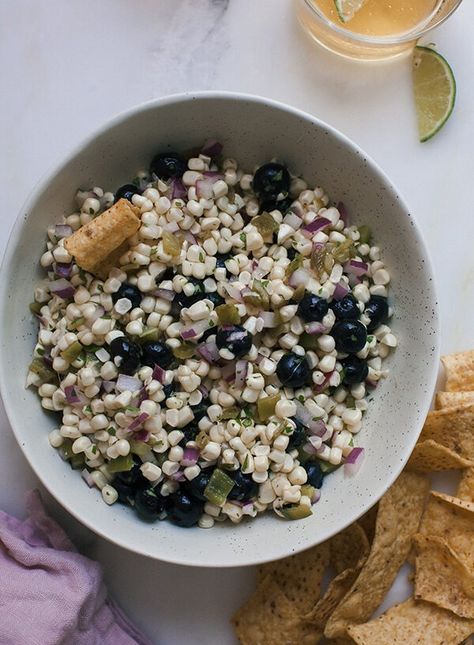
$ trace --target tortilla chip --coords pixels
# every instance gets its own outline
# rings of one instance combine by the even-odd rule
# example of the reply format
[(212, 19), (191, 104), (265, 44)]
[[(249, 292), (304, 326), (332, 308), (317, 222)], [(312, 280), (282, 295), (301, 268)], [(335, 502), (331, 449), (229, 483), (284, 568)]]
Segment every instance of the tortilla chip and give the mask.
[(442, 409), (448, 407), (453, 407), (472, 404), (474, 403), (474, 391), (467, 391), (463, 392), (438, 392), (436, 395), (436, 409)]
[(474, 460), (466, 459), (458, 455), (457, 453), (433, 440), (425, 440), (418, 443), (415, 447), (406, 466), (407, 470), (413, 472), (421, 472), (440, 471), (466, 468), (474, 465)]
[(107, 280), (110, 270), (115, 267), (120, 266), (119, 261), (122, 256), (127, 252), (129, 248), (129, 244), (126, 239), (120, 246), (109, 254), (100, 264), (95, 267), (94, 274), (98, 276), (101, 280)]
[(321, 587), (324, 574), (329, 562), (329, 543), (325, 542), (305, 551), (278, 561), (268, 563), (259, 567), (257, 573), (257, 587), (268, 577), (277, 584), (288, 600), (295, 605), (299, 614), (304, 614), (312, 609), (320, 597)]
[(464, 470), (460, 481), (458, 487), (456, 496), (461, 499), (470, 502), (474, 502), (474, 467)]
[(376, 523), (375, 535), (368, 558), (352, 586), (328, 620), (324, 634), (329, 638), (344, 636), (348, 625), (367, 621), (380, 604), (393, 582), (411, 547), (413, 537), (418, 529), (430, 483), (425, 477), (411, 473), (402, 473), (395, 483), (380, 500)]
[(316, 645), (321, 637), (321, 632), (317, 632), (303, 622), (295, 609), (294, 603), (290, 602), (279, 586), (270, 576), (266, 576), (246, 603), (237, 611), (232, 620), (236, 635), (242, 645)]
[(474, 390), (474, 350), (443, 356), (441, 357), (446, 373), (446, 391), (450, 392), (457, 391), (469, 391)]
[(376, 521), (378, 510), (378, 504), (376, 504), (366, 512), (363, 516), (359, 518), (358, 522), (363, 529), (370, 544), (371, 544), (374, 538), (375, 534)]
[(411, 599), (393, 607), (377, 619), (361, 625), (352, 625), (348, 627), (348, 633), (358, 645), (457, 645), (474, 631), (474, 621), (461, 618), (448, 611), (426, 602)]
[(111, 254), (139, 229), (140, 225), (139, 210), (126, 199), (120, 199), (116, 204), (76, 231), (64, 241), (65, 247), (74, 258), (78, 266), (94, 274)]
[(429, 413), (425, 422), (420, 438), (420, 442), (426, 440), (432, 440), (448, 448), (463, 458), (469, 460), (474, 460), (474, 404), (466, 406), (461, 406), (437, 410)]
[(420, 525), (420, 535), (438, 537), (445, 541), (469, 570), (474, 572), (474, 504), (442, 493), (431, 491), (428, 503)]
[(437, 537), (418, 535), (415, 540), (417, 555), (414, 599), (428, 601), (453, 612), (460, 617), (474, 619), (474, 571), (469, 571), (465, 565), (445, 541)]
[(305, 620), (322, 631), (328, 619), (347, 592), (351, 588), (368, 556), (369, 550), (369, 544), (364, 531), (356, 522), (330, 540), (331, 564), (338, 575), (332, 579), (325, 593), (310, 613), (305, 616)]

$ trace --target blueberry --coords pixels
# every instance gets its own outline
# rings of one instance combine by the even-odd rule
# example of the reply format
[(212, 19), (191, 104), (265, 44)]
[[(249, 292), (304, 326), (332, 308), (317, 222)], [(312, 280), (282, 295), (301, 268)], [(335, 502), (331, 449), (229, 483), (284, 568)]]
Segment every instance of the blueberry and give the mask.
[(212, 475), (213, 469), (211, 468), (207, 468), (200, 471), (198, 475), (187, 483), (187, 488), (190, 494), (195, 498), (202, 501), (206, 502), (208, 500), (204, 495), (204, 491), (206, 488)]
[(203, 299), (208, 296), (205, 289), (203, 281), (198, 279), (190, 278), (187, 283), (192, 285), (194, 290), (189, 296), (183, 291), (175, 296), (173, 303), (177, 305), (179, 313), (182, 308), (189, 308), (193, 304), (198, 301)]
[(272, 162), (259, 167), (255, 173), (253, 180), (253, 189), (261, 202), (270, 202), (274, 203), (280, 196), (280, 201), (287, 197), (290, 185), (290, 176), (288, 171), (283, 165)]
[(121, 373), (132, 375), (139, 368), (141, 357), (141, 347), (136, 343), (125, 336), (121, 336), (112, 340), (109, 346), (110, 352), (114, 358), (118, 357), (122, 359), (118, 368)]
[(225, 262), (229, 259), (230, 259), (232, 254), (229, 253), (225, 254), (218, 254), (214, 257), (216, 257), (216, 268), (226, 268)]
[(346, 359), (342, 360), (343, 372), (344, 376), (343, 379), (343, 383), (347, 385), (351, 385), (364, 382), (368, 375), (368, 367), (366, 362), (354, 355), (349, 355)]
[(181, 432), (183, 432), (184, 436), (182, 440), (178, 443), (184, 448), (189, 441), (194, 441), (196, 437), (200, 431), (196, 423), (192, 423), (181, 429)]
[(165, 385), (163, 388), (163, 393), (164, 393), (166, 398), (167, 398), (171, 397), (174, 391), (174, 386), (172, 382), (171, 384)]
[(252, 346), (252, 335), (243, 327), (239, 325), (223, 325), (217, 329), (216, 338), (216, 344), (219, 349), (228, 349), (236, 358), (240, 358), (249, 352)]
[(300, 448), (306, 440), (306, 430), (302, 423), (294, 417), (291, 419), (296, 426), (293, 432), (289, 438), (288, 450), (291, 450), (295, 448)]
[(358, 353), (364, 346), (367, 339), (367, 329), (360, 321), (354, 320), (343, 320), (336, 323), (332, 329), (331, 334), (334, 338), (337, 350), (346, 353)]
[(126, 184), (117, 189), (115, 193), (114, 204), (122, 198), (126, 199), (131, 202), (133, 195), (137, 194), (140, 195), (141, 191), (133, 184)]
[(150, 522), (156, 521), (162, 512), (166, 509), (167, 503), (167, 499), (161, 495), (158, 491), (150, 487), (146, 488), (140, 489), (135, 493), (134, 502), (134, 508), (141, 519)]
[(250, 475), (243, 474), (240, 470), (227, 473), (234, 481), (234, 486), (228, 495), (228, 499), (242, 501), (256, 498), (258, 491), (258, 484), (254, 482)]
[(333, 301), (331, 304), (331, 308), (333, 311), (337, 320), (359, 319), (360, 311), (357, 305), (357, 301), (352, 294), (348, 294), (338, 301)]
[(177, 153), (173, 152), (158, 153), (153, 159), (150, 165), (150, 172), (154, 174), (161, 179), (166, 180), (181, 177), (187, 169), (186, 161)]
[(308, 383), (311, 375), (311, 370), (308, 362), (305, 356), (300, 356), (290, 352), (283, 355), (278, 362), (276, 370), (278, 378), (284, 387), (298, 388), (302, 387)]
[(118, 291), (112, 294), (112, 299), (115, 304), (119, 299), (124, 298), (129, 299), (132, 304), (132, 308), (139, 307), (142, 299), (142, 294), (138, 288), (134, 285), (124, 282), (121, 286)]
[(129, 504), (133, 501), (136, 491), (142, 488), (149, 486), (149, 481), (142, 475), (140, 468), (141, 461), (136, 463), (131, 470), (117, 473), (112, 483), (113, 487), (117, 490), (119, 499), (122, 503)]
[(165, 343), (157, 341), (150, 341), (142, 345), (142, 349), (143, 355), (142, 360), (142, 364), (153, 368), (155, 364), (158, 365), (164, 369), (168, 369), (173, 361), (173, 355), (169, 347)]
[(209, 293), (205, 293), (205, 298), (209, 300), (213, 303), (214, 307), (215, 308), (220, 305), (225, 303), (225, 299), (221, 296), (219, 295), (217, 291)]
[(173, 523), (179, 526), (187, 528), (196, 524), (201, 516), (203, 511), (203, 502), (195, 499), (183, 492), (180, 491), (169, 496), (168, 505), (168, 519)]
[(200, 421), (207, 414), (207, 410), (210, 404), (209, 399), (203, 397), (200, 403), (193, 406), (190, 406), (192, 411), (194, 415), (194, 420), (196, 423)]
[(318, 462), (312, 461), (308, 461), (303, 466), (307, 473), (307, 483), (315, 488), (320, 489), (322, 486), (324, 476), (320, 466)]
[(364, 313), (370, 318), (370, 322), (367, 328), (369, 332), (373, 331), (381, 324), (387, 322), (389, 315), (389, 311), (387, 298), (376, 295), (372, 295), (365, 307)]
[(275, 209), (279, 210), (282, 214), (286, 214), (290, 208), (294, 200), (290, 197), (286, 197), (286, 198), (278, 200), (274, 199), (263, 202), (260, 207), (260, 212), (270, 212)]
[(306, 293), (299, 304), (297, 312), (300, 317), (306, 322), (312, 322), (316, 321), (321, 322), (324, 317), (329, 311), (329, 307), (328, 303), (325, 299), (321, 298), (316, 295), (311, 293)]

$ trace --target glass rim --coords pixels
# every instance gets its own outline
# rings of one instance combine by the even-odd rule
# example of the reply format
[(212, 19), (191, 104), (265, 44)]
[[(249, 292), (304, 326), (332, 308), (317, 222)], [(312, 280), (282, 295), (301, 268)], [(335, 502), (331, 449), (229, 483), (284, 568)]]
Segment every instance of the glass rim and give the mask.
[(402, 44), (419, 38), (433, 29), (444, 23), (460, 5), (463, 0), (456, 0), (446, 14), (433, 23), (430, 23), (419, 29), (403, 32), (398, 36), (370, 36), (350, 31), (341, 27), (326, 17), (315, 5), (312, 0), (302, 0), (307, 8), (327, 27), (334, 32), (352, 41), (367, 45), (393, 45)]

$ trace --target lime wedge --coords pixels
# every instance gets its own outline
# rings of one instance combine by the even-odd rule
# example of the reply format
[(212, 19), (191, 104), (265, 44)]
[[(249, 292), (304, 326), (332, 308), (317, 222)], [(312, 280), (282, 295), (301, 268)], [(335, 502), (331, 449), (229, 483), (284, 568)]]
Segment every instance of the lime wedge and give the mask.
[(420, 142), (425, 142), (432, 138), (445, 124), (454, 108), (456, 95), (456, 82), (451, 68), (445, 58), (435, 51), (427, 47), (417, 46), (414, 51), (413, 62), (413, 84)]
[(336, 10), (338, 14), (339, 19), (344, 23), (349, 22), (365, 3), (367, 0), (334, 0)]

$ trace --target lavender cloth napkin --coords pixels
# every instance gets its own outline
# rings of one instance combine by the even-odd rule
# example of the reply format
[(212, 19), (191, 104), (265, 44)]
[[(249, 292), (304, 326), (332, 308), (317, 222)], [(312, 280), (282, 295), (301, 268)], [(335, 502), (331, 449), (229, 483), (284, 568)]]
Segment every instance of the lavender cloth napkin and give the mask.
[(38, 490), (29, 494), (27, 502), (29, 518), (21, 521), (0, 511), (0, 645), (152, 645), (149, 641), (135, 628), (107, 595), (99, 564), (79, 554), (63, 530), (45, 513)]

